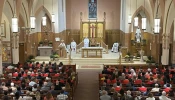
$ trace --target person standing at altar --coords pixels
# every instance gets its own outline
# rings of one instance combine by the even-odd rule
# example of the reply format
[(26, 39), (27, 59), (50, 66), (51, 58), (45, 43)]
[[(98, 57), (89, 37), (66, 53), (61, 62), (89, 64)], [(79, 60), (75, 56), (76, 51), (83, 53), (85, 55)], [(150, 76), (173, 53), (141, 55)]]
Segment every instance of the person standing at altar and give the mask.
[(76, 52), (76, 42), (73, 40), (71, 43), (71, 50), (74, 52)]
[(61, 40), (61, 42), (59, 46), (64, 47), (68, 54), (68, 51), (64, 42), (64, 40)]
[(118, 42), (114, 43), (111, 51), (117, 53), (118, 51), (119, 44), (117, 43)]
[(89, 47), (89, 39), (86, 37), (84, 40), (84, 47)]

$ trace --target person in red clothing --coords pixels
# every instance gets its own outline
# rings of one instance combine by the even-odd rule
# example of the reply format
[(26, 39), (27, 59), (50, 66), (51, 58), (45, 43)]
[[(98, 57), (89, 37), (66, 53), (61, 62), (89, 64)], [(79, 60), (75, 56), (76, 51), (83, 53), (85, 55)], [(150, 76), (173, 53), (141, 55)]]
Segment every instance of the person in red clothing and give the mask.
[(147, 87), (143, 86), (145, 85), (143, 83), (142, 86), (137, 89), (144, 94), (148, 93), (147, 92)]
[(168, 82), (167, 87), (166, 86), (163, 90), (167, 93), (171, 90), (170, 84)]
[(118, 93), (121, 89), (120, 82), (117, 82), (117, 87), (116, 85), (115, 89)]

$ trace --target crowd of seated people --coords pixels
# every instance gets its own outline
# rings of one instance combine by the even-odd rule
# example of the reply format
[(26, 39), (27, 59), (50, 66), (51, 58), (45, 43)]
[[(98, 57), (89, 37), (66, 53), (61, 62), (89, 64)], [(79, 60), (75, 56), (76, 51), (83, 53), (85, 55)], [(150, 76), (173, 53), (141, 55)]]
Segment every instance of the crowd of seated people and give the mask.
[[(76, 76), (76, 74), (72, 67), (65, 67), (61, 61), (58, 66), (55, 62), (53, 65), (50, 61), (48, 65), (44, 62), (41, 64), (38, 62), (34, 63), (26, 63), (23, 65), (19, 63), (16, 67), (11, 67), (13, 66), (8, 67), (4, 67), (4, 73), (1, 77), (0, 88), (0, 100), (12, 100), (10, 99), (17, 100), (71, 100), (72, 97), (69, 97), (72, 91), (72, 87), (74, 84)], [(9, 70), (13, 70), (14, 71), (9, 71)]]
[(123, 68), (122, 69), (118, 69), (118, 67), (105, 66), (102, 72), (102, 74), (99, 74), (100, 96), (100, 100), (175, 100), (174, 95), (174, 91), (175, 89), (173, 87), (174, 85), (175, 71), (173, 67), (166, 67), (162, 69), (161, 69), (157, 66), (152, 68), (146, 67), (148, 68), (143, 68), (141, 67), (136, 69), (135, 67), (129, 67), (123, 66)]

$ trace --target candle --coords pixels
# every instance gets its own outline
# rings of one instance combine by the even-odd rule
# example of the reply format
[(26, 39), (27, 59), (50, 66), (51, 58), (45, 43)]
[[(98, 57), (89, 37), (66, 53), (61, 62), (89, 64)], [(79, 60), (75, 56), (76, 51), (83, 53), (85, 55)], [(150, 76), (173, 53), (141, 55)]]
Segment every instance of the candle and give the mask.
[(151, 42), (150, 44), (150, 51), (151, 49)]

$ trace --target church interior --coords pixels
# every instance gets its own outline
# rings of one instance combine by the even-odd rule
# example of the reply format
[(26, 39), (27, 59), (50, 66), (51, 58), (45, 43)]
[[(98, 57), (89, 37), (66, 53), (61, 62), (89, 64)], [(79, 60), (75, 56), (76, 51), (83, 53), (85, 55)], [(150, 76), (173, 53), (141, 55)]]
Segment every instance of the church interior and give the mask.
[(1, 24), (0, 33), (1, 31), (0, 40), (0, 100), (65, 100), (175, 100), (175, 26), (175, 0), (0, 0), (0, 20)]

